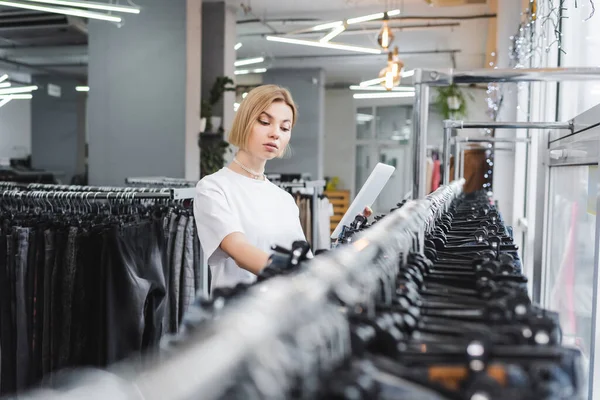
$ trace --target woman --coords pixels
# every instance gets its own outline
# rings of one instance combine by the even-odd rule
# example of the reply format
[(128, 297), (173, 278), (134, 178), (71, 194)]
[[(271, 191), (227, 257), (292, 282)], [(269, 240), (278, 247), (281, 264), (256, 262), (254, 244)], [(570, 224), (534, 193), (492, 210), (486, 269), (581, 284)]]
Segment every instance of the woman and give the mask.
[(271, 245), (277, 244), (289, 248), (295, 240), (306, 240), (300, 224), (299, 210), (292, 196), (266, 179), (264, 174), (266, 161), (285, 155), (288, 148), (291, 132), (297, 118), (296, 107), (290, 94), (287, 90), (275, 85), (265, 85), (253, 89), (241, 103), (234, 120), (228, 141), (239, 148), (232, 163), (213, 174), (205, 177), (197, 184), (194, 211), (200, 242), (212, 272), (211, 288), (234, 286), (239, 283), (251, 283), (268, 263)]

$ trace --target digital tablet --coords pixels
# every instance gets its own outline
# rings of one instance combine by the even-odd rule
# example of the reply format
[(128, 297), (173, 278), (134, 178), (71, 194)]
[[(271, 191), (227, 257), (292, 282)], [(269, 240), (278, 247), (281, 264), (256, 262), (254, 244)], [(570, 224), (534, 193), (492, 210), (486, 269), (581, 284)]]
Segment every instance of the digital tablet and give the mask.
[(355, 198), (339, 223), (336, 227), (331, 236), (332, 239), (337, 239), (342, 231), (344, 225), (349, 226), (354, 220), (357, 215), (362, 213), (365, 207), (367, 206), (371, 207), (387, 183), (389, 179), (395, 170), (395, 168), (389, 165), (381, 163), (378, 163), (373, 170), (358, 194)]

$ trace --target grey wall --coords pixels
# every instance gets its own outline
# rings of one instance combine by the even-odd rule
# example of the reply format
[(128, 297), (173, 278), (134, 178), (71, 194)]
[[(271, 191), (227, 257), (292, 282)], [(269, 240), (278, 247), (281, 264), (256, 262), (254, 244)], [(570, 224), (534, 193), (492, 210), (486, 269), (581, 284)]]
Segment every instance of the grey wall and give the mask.
[[(31, 150), (33, 167), (65, 173), (57, 176), (63, 183), (69, 183), (74, 174), (83, 172), (83, 166), (80, 161), (83, 156), (83, 143), (85, 139), (85, 94), (76, 92), (75, 88), (79, 83), (73, 80), (51, 78), (43, 76), (38, 76), (33, 79), (39, 87), (31, 101)], [(61, 90), (61, 97), (49, 96), (46, 86), (50, 83), (59, 86)]]
[(263, 84), (276, 84), (287, 88), (291, 93), (297, 106), (299, 115), (297, 123), (292, 132), (291, 139), (291, 144), (293, 151), (291, 158), (273, 160), (267, 163), (267, 172), (296, 173), (310, 173), (313, 179), (319, 179), (323, 177), (325, 111), (325, 77), (322, 69), (273, 69), (266, 72), (263, 80)]
[(22, 158), (31, 154), (31, 101), (27, 100), (13, 100), (0, 108), (0, 157), (15, 158)]
[(352, 96), (352, 92), (348, 89), (327, 89), (325, 96), (325, 145), (324, 168), (324, 175), (328, 177), (338, 176), (340, 178), (339, 189), (354, 190), (356, 163), (356, 110)]
[(144, 10), (138, 15), (128, 17), (121, 29), (107, 22), (89, 20), (89, 113), (88, 117), (89, 153), (89, 175), (91, 184), (122, 185), (127, 176), (153, 176), (160, 175), (183, 178), (185, 174), (186, 108), (186, 0), (135, 0)]

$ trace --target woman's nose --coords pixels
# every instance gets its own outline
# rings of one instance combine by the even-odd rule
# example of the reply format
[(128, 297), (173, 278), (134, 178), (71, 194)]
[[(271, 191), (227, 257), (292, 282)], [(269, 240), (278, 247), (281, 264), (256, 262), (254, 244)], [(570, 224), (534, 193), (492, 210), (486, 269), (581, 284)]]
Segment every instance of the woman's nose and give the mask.
[(274, 128), (270, 130), (269, 136), (276, 139), (279, 138), (280, 134), (279, 129), (275, 127)]

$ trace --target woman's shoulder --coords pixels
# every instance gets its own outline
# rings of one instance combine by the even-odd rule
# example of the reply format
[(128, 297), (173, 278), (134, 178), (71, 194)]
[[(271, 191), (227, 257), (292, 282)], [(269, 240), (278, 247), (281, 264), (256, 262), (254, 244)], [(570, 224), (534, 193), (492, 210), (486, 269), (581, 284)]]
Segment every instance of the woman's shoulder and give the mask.
[(223, 169), (222, 169), (212, 174), (204, 176), (196, 185), (196, 192), (199, 193), (206, 191), (224, 191), (229, 182), (227, 175)]

